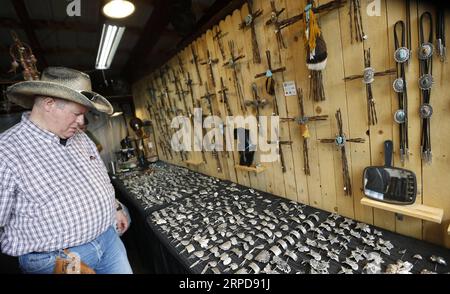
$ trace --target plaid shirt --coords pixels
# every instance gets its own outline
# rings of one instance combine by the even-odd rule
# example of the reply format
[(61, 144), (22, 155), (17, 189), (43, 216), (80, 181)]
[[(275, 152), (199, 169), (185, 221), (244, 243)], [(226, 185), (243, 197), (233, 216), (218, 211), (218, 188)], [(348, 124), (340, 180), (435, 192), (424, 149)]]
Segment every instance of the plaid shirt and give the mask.
[(40, 128), (29, 120), (29, 113), (24, 113), (21, 122), (0, 135), (0, 241), (2, 253), (17, 256), (32, 252), (45, 252), (80, 245), (93, 240), (115, 222), (115, 206), (114, 191), (104, 165), (93, 142), (83, 132), (78, 132), (67, 141), (66, 146), (61, 145), (59, 137), (54, 134)]

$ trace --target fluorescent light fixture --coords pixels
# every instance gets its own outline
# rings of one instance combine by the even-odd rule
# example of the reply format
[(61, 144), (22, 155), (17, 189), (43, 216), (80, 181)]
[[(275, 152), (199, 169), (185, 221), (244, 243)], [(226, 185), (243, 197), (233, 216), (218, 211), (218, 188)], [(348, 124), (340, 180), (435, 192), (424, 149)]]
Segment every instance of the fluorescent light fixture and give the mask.
[(101, 38), (96, 60), (96, 69), (102, 70), (104, 69), (108, 69), (110, 66), (114, 57), (116, 50), (119, 44), (123, 34), (125, 30), (125, 27), (121, 27), (114, 25), (108, 24), (104, 24), (103, 27)]
[(133, 3), (130, 2), (125, 0), (112, 0), (105, 5), (104, 5), (103, 9), (103, 13), (107, 16), (113, 18), (124, 18), (130, 15), (134, 12), (135, 8)]

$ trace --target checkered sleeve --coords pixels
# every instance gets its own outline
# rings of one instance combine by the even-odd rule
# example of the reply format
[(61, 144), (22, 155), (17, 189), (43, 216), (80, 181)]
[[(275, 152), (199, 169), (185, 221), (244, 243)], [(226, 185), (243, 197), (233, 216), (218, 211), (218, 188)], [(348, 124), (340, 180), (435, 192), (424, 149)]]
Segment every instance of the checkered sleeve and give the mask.
[(10, 216), (11, 211), (16, 198), (15, 192), (16, 190), (16, 182), (13, 173), (4, 160), (0, 162), (0, 227), (5, 226)]

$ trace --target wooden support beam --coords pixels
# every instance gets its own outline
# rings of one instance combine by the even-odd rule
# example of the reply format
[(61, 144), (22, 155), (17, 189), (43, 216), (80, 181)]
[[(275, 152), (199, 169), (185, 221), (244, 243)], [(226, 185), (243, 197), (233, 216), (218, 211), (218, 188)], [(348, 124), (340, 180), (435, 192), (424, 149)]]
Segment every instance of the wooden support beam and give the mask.
[(11, 4), (12, 4), (26, 34), (28, 38), (29, 42), (34, 54), (37, 58), (38, 68), (42, 69), (48, 66), (47, 60), (46, 59), (39, 41), (36, 35), (32, 24), (25, 4), (23, 0), (11, 0)]

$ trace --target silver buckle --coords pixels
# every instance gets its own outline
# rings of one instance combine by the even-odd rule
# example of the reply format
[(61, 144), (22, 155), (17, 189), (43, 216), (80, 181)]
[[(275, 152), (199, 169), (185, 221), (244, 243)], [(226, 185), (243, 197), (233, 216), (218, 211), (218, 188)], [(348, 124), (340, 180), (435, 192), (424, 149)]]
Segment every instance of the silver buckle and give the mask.
[(420, 111), (420, 117), (423, 119), (429, 118), (431, 117), (433, 113), (433, 109), (431, 105), (426, 103), (422, 104), (420, 107), (419, 113)]
[(432, 85), (434, 82), (433, 78), (431, 74), (423, 74), (419, 79), (419, 88), (423, 90), (427, 90), (431, 89)]
[(406, 114), (404, 110), (402, 109), (400, 109), (396, 111), (394, 115), (394, 120), (395, 122), (400, 124), (405, 123), (406, 119)]

